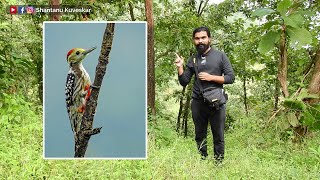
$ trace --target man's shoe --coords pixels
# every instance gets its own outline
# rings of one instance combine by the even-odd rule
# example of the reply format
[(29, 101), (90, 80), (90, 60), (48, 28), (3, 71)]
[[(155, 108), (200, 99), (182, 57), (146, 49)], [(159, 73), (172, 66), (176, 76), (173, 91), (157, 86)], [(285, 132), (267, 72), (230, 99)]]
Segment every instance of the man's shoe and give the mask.
[(207, 156), (203, 155), (201, 155), (201, 160), (206, 160)]

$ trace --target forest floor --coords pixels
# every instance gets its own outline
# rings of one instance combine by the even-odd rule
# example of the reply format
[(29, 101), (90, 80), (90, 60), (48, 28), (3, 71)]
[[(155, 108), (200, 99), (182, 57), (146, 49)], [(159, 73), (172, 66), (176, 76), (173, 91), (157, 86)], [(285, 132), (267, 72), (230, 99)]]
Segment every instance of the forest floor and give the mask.
[(28, 179), (32, 178), (41, 179), (103, 179), (107, 178), (116, 179), (217, 179), (320, 179), (320, 169), (319, 132), (315, 133), (313, 137), (307, 138), (301, 143), (297, 144), (290, 141), (283, 141), (277, 138), (269, 139), (274, 136), (270, 134), (259, 133), (250, 129), (245, 127), (233, 130), (226, 133), (226, 153), (224, 162), (220, 166), (216, 166), (213, 159), (211, 145), (212, 139), (209, 135), (209, 158), (202, 161), (196, 151), (195, 143), (192, 137), (183, 138), (178, 136), (173, 132), (165, 137), (150, 134), (148, 144), (148, 160), (43, 160), (42, 153), (42, 125), (40, 117), (33, 119), (29, 119), (19, 126), (14, 126), (10, 129), (2, 127), (0, 131), (1, 138), (0, 143), (0, 157), (1, 161), (0, 166), (0, 173), (2, 178), (7, 179)]
[(0, 179), (320, 179), (320, 132), (313, 132), (307, 137), (299, 143), (293, 143), (290, 138), (283, 139), (281, 134), (274, 130), (257, 126), (250, 118), (235, 123), (233, 127), (226, 132), (226, 142), (225, 159), (221, 165), (217, 166), (213, 159), (212, 152), (212, 136), (209, 135), (208, 140), (209, 158), (202, 161), (196, 151), (196, 147), (193, 137), (189, 136), (185, 138), (177, 134), (172, 127), (168, 126), (165, 121), (158, 121), (157, 125), (149, 125), (148, 146), (148, 156), (147, 160), (43, 160), (43, 142), (42, 119), (41, 112), (37, 113), (30, 109), (21, 106), (21, 109), (17, 108), (16, 112), (23, 116), (16, 120), (4, 121), (2, 112), (0, 127)]

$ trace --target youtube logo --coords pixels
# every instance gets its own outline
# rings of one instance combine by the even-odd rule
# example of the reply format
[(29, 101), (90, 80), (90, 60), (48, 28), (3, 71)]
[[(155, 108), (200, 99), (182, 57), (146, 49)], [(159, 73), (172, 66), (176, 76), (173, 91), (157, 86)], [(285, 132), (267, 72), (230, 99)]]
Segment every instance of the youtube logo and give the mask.
[(17, 10), (18, 10), (17, 6), (10, 6), (9, 9), (10, 14), (17, 14)]

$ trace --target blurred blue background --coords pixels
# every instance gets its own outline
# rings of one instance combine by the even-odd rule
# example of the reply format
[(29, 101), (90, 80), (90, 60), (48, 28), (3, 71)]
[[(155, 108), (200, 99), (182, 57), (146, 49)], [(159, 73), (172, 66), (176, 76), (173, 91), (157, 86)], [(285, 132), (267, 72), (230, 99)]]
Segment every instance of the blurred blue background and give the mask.
[[(102, 127), (101, 133), (91, 137), (85, 157), (106, 158), (146, 158), (146, 24), (141, 22), (139, 23), (116, 23), (112, 48), (106, 73), (100, 91), (93, 127)], [(67, 52), (73, 48), (82, 48), (87, 49), (95, 46), (98, 48), (92, 52), (84, 59), (83, 64), (90, 76), (92, 83), (94, 80), (95, 70), (100, 52), (102, 40), (107, 23), (48, 23), (46, 22), (44, 26), (45, 31), (44, 38), (45, 50), (44, 65), (45, 82), (44, 137), (44, 154), (46, 158), (72, 158), (74, 155), (74, 144), (73, 135), (67, 113), (66, 109), (64, 89), (69, 68), (66, 59)]]

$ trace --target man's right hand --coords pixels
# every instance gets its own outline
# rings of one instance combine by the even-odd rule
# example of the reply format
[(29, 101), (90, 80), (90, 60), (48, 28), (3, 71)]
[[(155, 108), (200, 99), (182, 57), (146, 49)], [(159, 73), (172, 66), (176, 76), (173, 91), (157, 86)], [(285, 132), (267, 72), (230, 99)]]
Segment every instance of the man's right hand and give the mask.
[(183, 66), (184, 61), (185, 60), (181, 57), (176, 53), (175, 52), (176, 57), (175, 61), (175, 65), (179, 68)]

